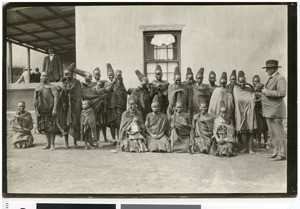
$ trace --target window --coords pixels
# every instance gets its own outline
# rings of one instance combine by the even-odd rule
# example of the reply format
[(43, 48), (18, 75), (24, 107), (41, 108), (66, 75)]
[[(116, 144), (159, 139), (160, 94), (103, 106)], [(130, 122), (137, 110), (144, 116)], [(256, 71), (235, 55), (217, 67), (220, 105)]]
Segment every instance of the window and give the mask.
[(144, 73), (148, 75), (149, 81), (154, 80), (155, 76), (155, 70), (157, 65), (161, 66), (163, 73), (163, 79), (171, 82), (173, 79), (174, 70), (177, 65), (180, 69), (180, 45), (181, 31), (152, 31), (150, 32), (144, 32)]

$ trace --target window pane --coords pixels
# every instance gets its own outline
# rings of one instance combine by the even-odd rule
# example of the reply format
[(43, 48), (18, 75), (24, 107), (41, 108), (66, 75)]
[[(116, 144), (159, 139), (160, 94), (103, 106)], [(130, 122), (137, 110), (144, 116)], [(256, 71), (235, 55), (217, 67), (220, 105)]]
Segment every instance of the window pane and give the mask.
[(174, 82), (173, 81), (174, 70), (177, 65), (178, 67), (178, 64), (174, 62), (175, 63), (168, 63), (170, 62), (164, 63), (159, 63), (159, 61), (156, 65), (156, 63), (147, 63), (146, 68), (147, 66), (147, 75), (149, 79), (149, 81), (153, 81), (151, 80), (155, 79), (155, 70), (157, 65), (159, 64), (161, 66), (163, 73), (163, 80), (167, 80), (170, 83)]
[(146, 38), (146, 45), (145, 43), (146, 48), (145, 50), (146, 56), (146, 60), (177, 60), (177, 38), (175, 35), (171, 34), (155, 34), (153, 35), (147, 35)]

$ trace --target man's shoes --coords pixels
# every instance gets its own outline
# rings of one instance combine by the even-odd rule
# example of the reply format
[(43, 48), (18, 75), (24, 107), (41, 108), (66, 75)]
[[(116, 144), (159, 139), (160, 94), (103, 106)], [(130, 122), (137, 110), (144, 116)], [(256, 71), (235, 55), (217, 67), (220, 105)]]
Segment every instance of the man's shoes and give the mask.
[(286, 158), (281, 156), (277, 156), (277, 157), (272, 159), (272, 161), (279, 161), (286, 160)]
[(268, 156), (268, 158), (276, 158), (278, 156), (275, 154), (270, 155), (272, 156)]

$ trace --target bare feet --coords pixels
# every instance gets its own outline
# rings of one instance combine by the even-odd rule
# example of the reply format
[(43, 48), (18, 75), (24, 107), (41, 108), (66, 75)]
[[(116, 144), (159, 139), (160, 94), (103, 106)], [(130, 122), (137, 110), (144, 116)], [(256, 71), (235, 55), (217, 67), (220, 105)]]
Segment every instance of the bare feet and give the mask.
[(55, 147), (51, 147), (50, 150), (51, 151), (55, 151)]
[(252, 154), (256, 154), (251, 150), (249, 150), (249, 154), (254, 155)]
[(48, 145), (47, 143), (43, 148), (42, 146), (43, 151), (45, 149), (49, 149), (50, 147), (49, 143)]

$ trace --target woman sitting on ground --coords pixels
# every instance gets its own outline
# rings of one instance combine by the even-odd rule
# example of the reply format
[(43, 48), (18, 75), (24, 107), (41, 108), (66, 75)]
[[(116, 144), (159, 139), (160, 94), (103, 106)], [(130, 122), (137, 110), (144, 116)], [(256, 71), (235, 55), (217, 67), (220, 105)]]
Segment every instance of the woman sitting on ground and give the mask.
[[(130, 133), (131, 126), (133, 125), (132, 123), (134, 119), (137, 119), (137, 123), (139, 128), (139, 133), (143, 136), (145, 132), (145, 128), (143, 120), (143, 117), (141, 112), (137, 110), (137, 106), (136, 102), (132, 99), (130, 99), (129, 102), (129, 110), (125, 111), (122, 115), (120, 127), (119, 140), (118, 145), (122, 151), (129, 152), (138, 152), (142, 149), (138, 143), (136, 143), (136, 140), (131, 140)], [(145, 142), (140, 141), (143, 143)]]
[(153, 112), (148, 114), (146, 117), (145, 126), (147, 133), (148, 134), (146, 138), (149, 150), (152, 152), (170, 152), (170, 140), (167, 136), (168, 130), (168, 122), (167, 115), (163, 113), (160, 112), (160, 106), (158, 102), (154, 101), (151, 105), (151, 107)]
[(235, 130), (232, 121), (228, 115), (227, 109), (223, 100), (221, 100), (220, 105), (220, 111), (219, 116), (215, 119), (214, 124), (213, 133), (214, 131), (214, 140), (211, 149), (211, 153), (215, 155), (216, 156), (224, 157), (225, 156), (229, 157), (234, 156), (236, 155), (235, 150)]

